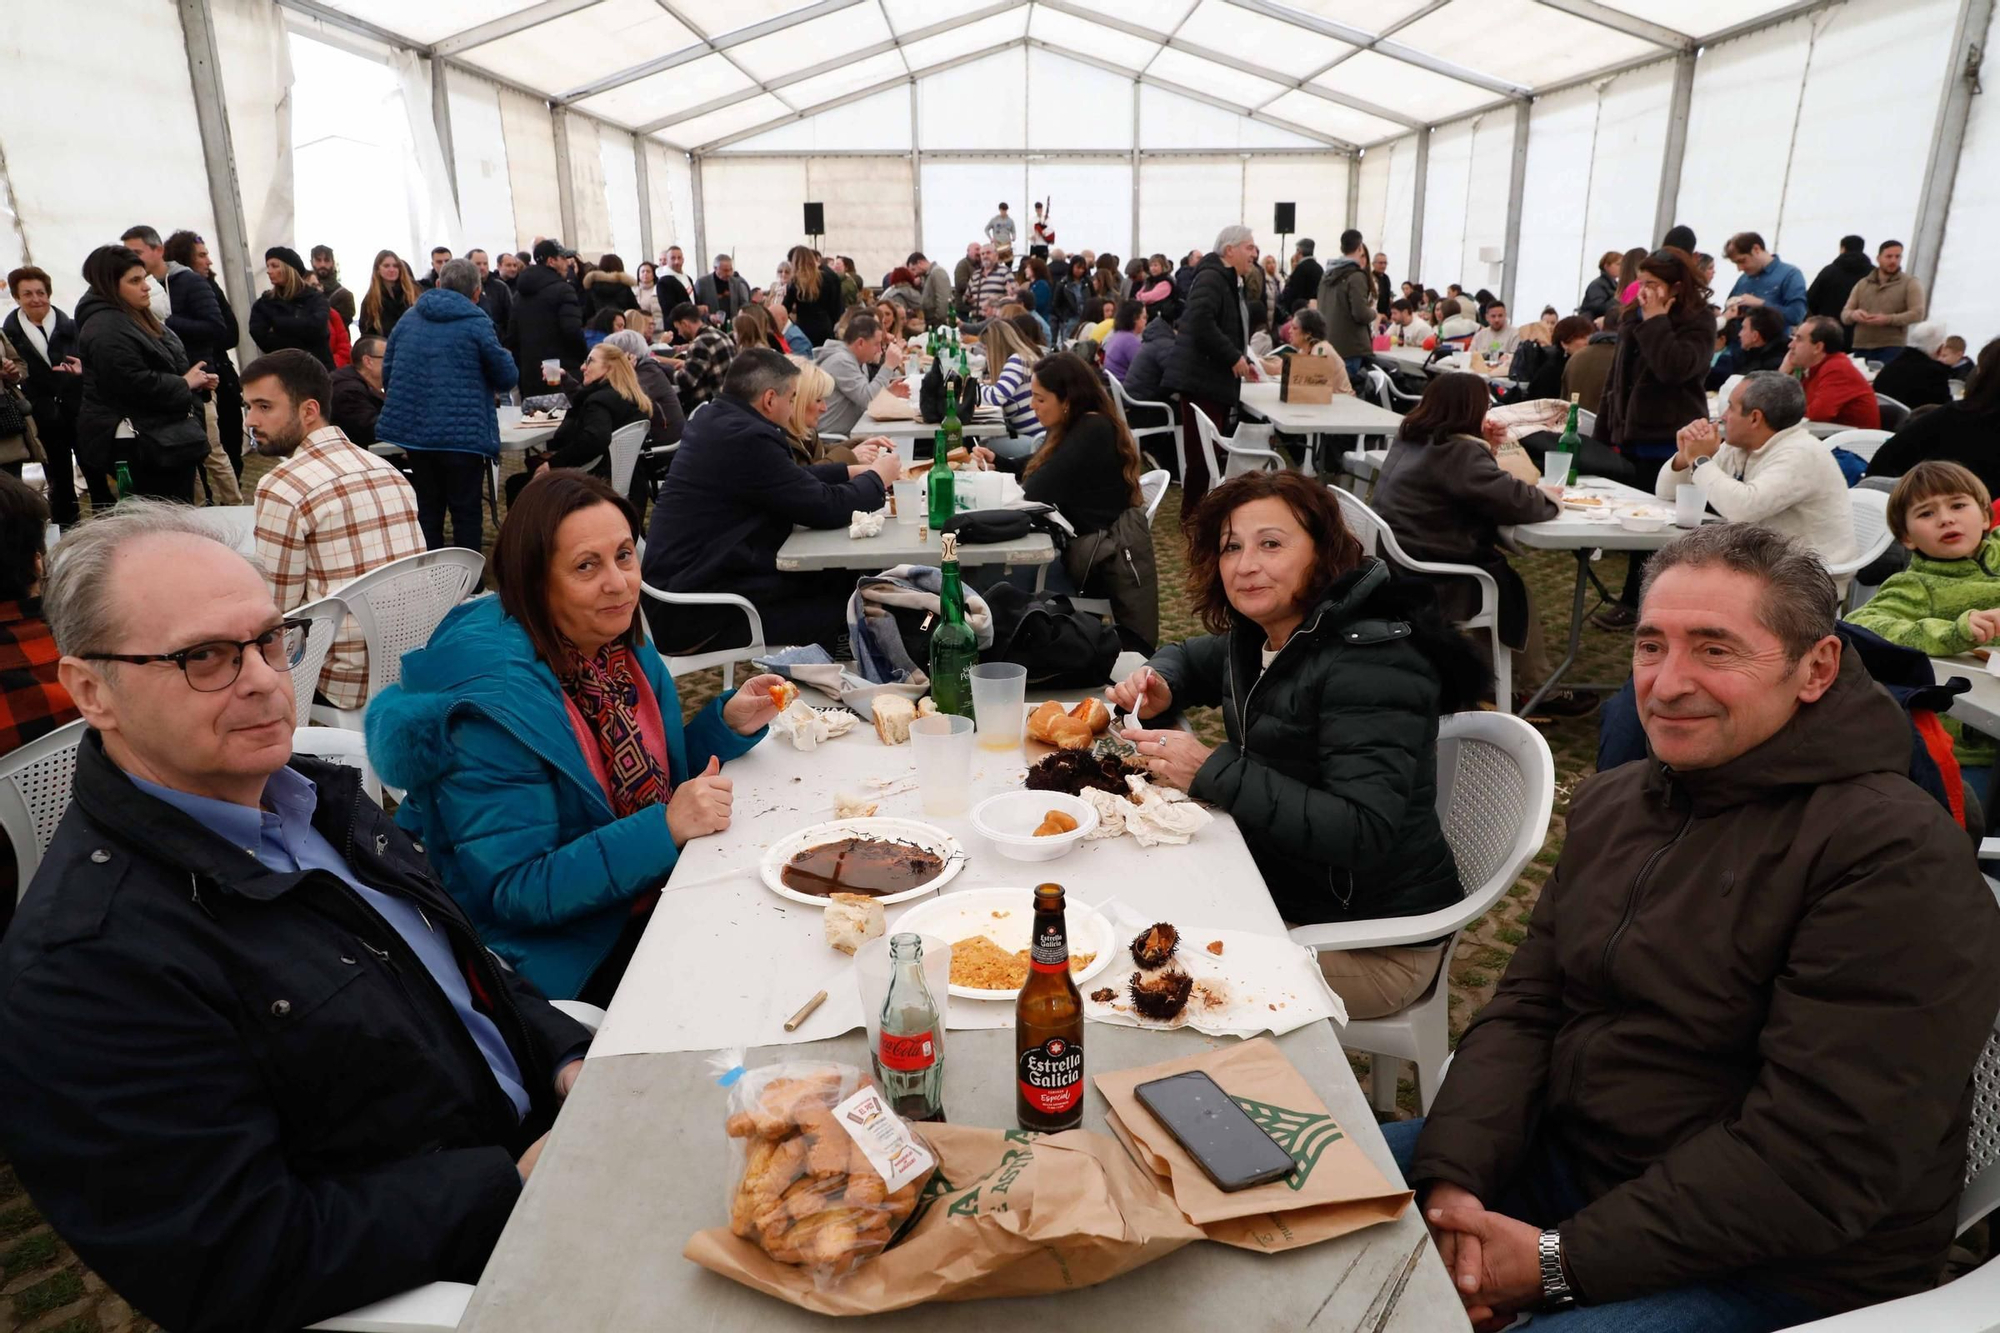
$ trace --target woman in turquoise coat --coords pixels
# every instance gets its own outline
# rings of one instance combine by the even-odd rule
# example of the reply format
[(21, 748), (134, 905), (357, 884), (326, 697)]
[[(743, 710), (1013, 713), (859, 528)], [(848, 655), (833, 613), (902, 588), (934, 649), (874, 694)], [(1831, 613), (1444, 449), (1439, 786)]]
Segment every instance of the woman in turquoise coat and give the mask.
[(365, 721), (370, 759), (385, 782), (408, 792), (396, 819), (421, 839), (437, 872), (492, 948), (549, 996), (607, 1004), (686, 842), (729, 827), (732, 791), (719, 766), (753, 748), (776, 711), (768, 690), (777, 677), (758, 677), (713, 702), (683, 728), (676, 688), (642, 630), (636, 513), (607, 484), (585, 473), (554, 469), (532, 482), (506, 514), (490, 568), (497, 595), (468, 601), (447, 615), (426, 646), (403, 656), (402, 681), (374, 699)]

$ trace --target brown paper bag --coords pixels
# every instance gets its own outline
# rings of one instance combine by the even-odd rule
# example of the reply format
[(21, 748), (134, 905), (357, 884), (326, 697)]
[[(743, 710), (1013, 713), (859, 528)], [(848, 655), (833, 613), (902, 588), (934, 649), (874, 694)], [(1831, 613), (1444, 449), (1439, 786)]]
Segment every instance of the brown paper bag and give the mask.
[[(1414, 1197), (1410, 1191), (1392, 1186), (1332, 1118), (1306, 1081), (1269, 1039), (1258, 1038), (1221, 1049), (1148, 1067), (1095, 1074), (1093, 1079), (1109, 1104), (1111, 1127), (1171, 1193), (1181, 1212), (1215, 1241), (1273, 1253), (1315, 1243), (1396, 1218)], [(1299, 1167), (1290, 1178), (1231, 1193), (1222, 1192), (1138, 1100), (1134, 1089), (1141, 1083), (1196, 1069), (1207, 1073), (1293, 1156)]]
[(684, 1256), (717, 1273), (803, 1308), (838, 1315), (880, 1313), (926, 1302), (1043, 1294), (1094, 1285), (1158, 1259), (1204, 1236), (1125, 1150), (1106, 1136), (1080, 1130), (1044, 1137), (1013, 1131), (929, 1124), (918, 1127), (940, 1160), (904, 1233), (887, 1250), (835, 1285), (819, 1290), (810, 1272), (772, 1259), (762, 1249), (719, 1226), (696, 1234), (685, 1247)]
[(1542, 480), (1542, 473), (1524, 447), (1510, 438), (1495, 454), (1496, 463), (1505, 472), (1530, 485), (1536, 485)]
[(1330, 403), (1335, 391), (1334, 361), (1328, 357), (1298, 354), (1281, 358), (1282, 364), (1280, 391), (1281, 401), (1306, 405), (1322, 405)]
[(877, 391), (869, 403), (866, 415), (877, 421), (919, 421), (919, 410), (913, 393), (910, 397), (897, 396), (886, 387)]

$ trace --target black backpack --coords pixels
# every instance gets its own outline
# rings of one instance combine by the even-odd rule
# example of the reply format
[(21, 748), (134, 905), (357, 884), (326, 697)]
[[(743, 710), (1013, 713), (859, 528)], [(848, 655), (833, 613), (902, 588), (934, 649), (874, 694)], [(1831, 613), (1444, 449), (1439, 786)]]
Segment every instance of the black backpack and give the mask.
[(1118, 632), (1099, 617), (1076, 610), (1067, 596), (1032, 593), (1002, 581), (983, 592), (994, 621), (994, 646), (982, 655), (983, 661), (1021, 664), (1027, 668), (1029, 686), (1038, 689), (1093, 688), (1105, 684), (1122, 647)]
[[(919, 410), (922, 420), (929, 425), (943, 422), (945, 414), (945, 384), (940, 361), (935, 359), (923, 378), (919, 394)], [(961, 422), (970, 421), (978, 403), (978, 384), (968, 375), (959, 381), (958, 415)]]

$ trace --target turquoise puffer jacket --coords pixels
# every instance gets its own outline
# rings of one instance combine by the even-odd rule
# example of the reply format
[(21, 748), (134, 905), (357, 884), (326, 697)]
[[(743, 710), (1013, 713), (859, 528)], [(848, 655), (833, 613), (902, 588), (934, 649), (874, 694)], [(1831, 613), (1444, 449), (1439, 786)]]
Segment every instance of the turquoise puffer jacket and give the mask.
[[(613, 946), (639, 895), (663, 884), (678, 860), (662, 808), (647, 808), (621, 819), (616, 815), (579, 749), (555, 674), (536, 657), (526, 632), (491, 596), (459, 605), (445, 618), (426, 647), (404, 655), (401, 683), (382, 692), (368, 708), (365, 724), (370, 758), (385, 782), (408, 790), (396, 820), (423, 841), (433, 867), (489, 945), (551, 998), (573, 998)], [(711, 756), (726, 762), (751, 749), (764, 735), (739, 736), (721, 718), (725, 694), (683, 728), (676, 690), (657, 652), (644, 643), (634, 653), (661, 706), (672, 780), (677, 785), (705, 769)]]

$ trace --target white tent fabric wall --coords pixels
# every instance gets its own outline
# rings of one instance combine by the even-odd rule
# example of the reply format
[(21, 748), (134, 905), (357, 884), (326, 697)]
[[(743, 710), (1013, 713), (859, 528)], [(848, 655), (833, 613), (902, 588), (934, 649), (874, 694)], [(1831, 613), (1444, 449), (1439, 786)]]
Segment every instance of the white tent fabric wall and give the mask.
[[(363, 50), (359, 41), (335, 44), (295, 31), (289, 36), (294, 74), (292, 131), (296, 220), (294, 237), (288, 240), (304, 257), (312, 245), (325, 244), (333, 249), (345, 283), (360, 301), (367, 290), (373, 258), (379, 250), (392, 250), (422, 271), (428, 261), (417, 251), (432, 244), (417, 232), (405, 197), (412, 174), (407, 119), (387, 49)], [(264, 290), (261, 249), (251, 256), (257, 290)]]
[(924, 151), (1019, 150), (1028, 144), (1026, 104), (1026, 49), (1016, 46), (917, 81), (919, 128)]
[(573, 235), (563, 233), (563, 241), (594, 262), (599, 255), (612, 248), (612, 234), (606, 194), (603, 164), (598, 141), (598, 122), (584, 116), (571, 114), (563, 116), (560, 123), (567, 128), (569, 164), (572, 177)]
[[(1799, 97), (1816, 19), (1809, 16), (1704, 50), (1697, 63), (1675, 219), (1693, 228), (1704, 246), (1720, 260), (1722, 242), (1739, 230), (1759, 231), (1772, 245), (1780, 245), (1778, 226)], [(1716, 277), (1725, 292), (1733, 280), (1725, 267)]]
[[(1057, 247), (1072, 255), (1088, 249), (1098, 254), (1110, 253), (1129, 258), (1132, 254), (1131, 205), (1134, 174), (1129, 160), (1102, 158), (1073, 162), (1037, 158), (1028, 161), (1027, 227), (1032, 227), (1032, 203), (1048, 199)], [(933, 260), (947, 260), (953, 265), (967, 242), (979, 237), (977, 231), (961, 237), (948, 249), (925, 251)], [(926, 199), (927, 219), (931, 202)]]
[(1239, 157), (1221, 158), (1144, 158), (1140, 166), (1140, 190), (1142, 205), (1139, 221), (1138, 250), (1144, 254), (1164, 253), (1177, 263), (1192, 247), (1207, 251), (1222, 228), (1242, 221), (1243, 160)]
[(685, 272), (696, 273), (702, 272), (705, 260), (695, 253), (691, 163), (685, 153), (649, 139), (646, 144), (654, 242), (653, 260), (670, 246), (679, 245), (683, 250)]
[(467, 246), (486, 248), (496, 264), (498, 250), (520, 250), (530, 238), (517, 234), (511, 183), (509, 179), (505, 135), (496, 85), (458, 69), (447, 69), (447, 88), (461, 223)]
[(729, 253), (738, 271), (752, 287), (771, 286), (778, 262), (803, 239), (800, 207), (808, 196), (807, 158), (716, 157), (702, 159), (705, 232), (710, 257)]
[(1253, 156), (1244, 163), (1241, 221), (1252, 228), (1263, 254), (1278, 253), (1278, 237), (1273, 227), (1275, 203), (1283, 201), (1295, 204), (1296, 221), (1279, 261), (1289, 262), (1289, 245), (1300, 236), (1335, 237), (1351, 223), (1347, 215), (1348, 180), (1352, 163), (1348, 157), (1329, 153), (1297, 154), (1270, 153)]
[[(1604, 84), (1599, 98), (1584, 235), (1586, 250), (1650, 248), (1663, 238), (1654, 229), (1672, 83), (1672, 62), (1659, 62), (1624, 74)], [(1719, 255), (1719, 241), (1709, 251)], [(1717, 238), (1707, 234), (1704, 244)], [(1581, 296), (1580, 286), (1571, 302)]]
[[(929, 256), (954, 267), (968, 243), (983, 239), (985, 223), (994, 215), (997, 202), (1008, 201), (1011, 212), (1018, 217), (1028, 196), (1025, 162), (1020, 159), (940, 160), (926, 155), (920, 164), (923, 205), (923, 239), (920, 247)], [(1017, 242), (1023, 230), (1017, 222)]]
[(1587, 85), (1537, 100), (1532, 107), (1514, 298), (1524, 311), (1552, 304), (1565, 315), (1574, 310), (1589, 279), (1594, 276), (1595, 261), (1607, 248), (1630, 248), (1616, 241), (1593, 245), (1585, 244), (1587, 208), (1579, 204), (1589, 199), (1592, 156), (1600, 106), (1598, 89)]
[(1133, 79), (1037, 48), (1027, 49), (1027, 137), (1020, 142), (1036, 150), (1129, 150), (1133, 144), (1132, 101), (1135, 84)]
[[(406, 123), (408, 152), (404, 157), (405, 195), (409, 210), (411, 234), (427, 263), (429, 249), (442, 244), (458, 255), (465, 247), (457, 203), (453, 194), (433, 113), (430, 63), (401, 48), (391, 53), (390, 67), (396, 77)], [(418, 264), (416, 253), (406, 253), (405, 258)]]
[[(1352, 224), (1362, 231), (1373, 248), (1387, 248), (1391, 256), (1391, 272), (1400, 281), (1408, 275), (1407, 233), (1400, 237), (1388, 236), (1385, 231), (1387, 214), (1389, 181), (1394, 145), (1386, 145), (1367, 151), (1358, 166), (1357, 213)], [(1302, 227), (1299, 234), (1314, 239), (1317, 248), (1323, 233), (1331, 240), (1331, 233)], [(1288, 254), (1282, 257), (1289, 263)]]
[[(1941, 323), (1944, 332), (1965, 338), (1969, 355), (1976, 357), (1987, 340), (2000, 333), (2000, 314), (1991, 303), (1993, 237), (2000, 234), (2000, 98), (1981, 96), (1972, 99), (1970, 116), (1955, 179), (1939, 265), (1931, 295), (1930, 318)], [(1984, 37), (1985, 50), (2000, 33), (2000, 13), (1996, 13), (1993, 28)]]
[(642, 253), (636, 156), (630, 136), (600, 126), (598, 134), (600, 172), (609, 225), (609, 249), (625, 260), (627, 275), (636, 275), (638, 262), (651, 257)]
[[(10, 113), (0, 125), (0, 151), (19, 220), (20, 257), (51, 273), (57, 304), (70, 311), (84, 290), (79, 270), (86, 255), (136, 223), (216, 234), (178, 10), (171, 0), (103, 0), (90, 5), (17, 3), (0, 5), (0, 61)], [(107, 78), (105, 62), (112, 51), (134, 54), (119, 61), (116, 79)], [(176, 128), (174, 133), (135, 134), (139, 125)], [(0, 308), (12, 308), (4, 286), (0, 286)]]
[[(261, 285), (263, 251), (272, 245), (291, 245), (296, 234), (291, 99), (293, 76), (284, 13), (266, 0), (211, 0), (239, 191), (245, 217), (250, 271)], [(250, 276), (222, 272), (215, 235), (206, 235), (219, 274), (240, 314), (247, 318), (252, 293), (242, 287)]]
[[(1512, 106), (1433, 130), (1428, 167), (1423, 265), (1426, 283), (1442, 291), (1446, 282), (1461, 282), (1468, 292), (1488, 288), (1498, 292), (1501, 279), (1500, 265), (1480, 259), (1482, 249), (1503, 247), (1515, 117)], [(1369, 237), (1370, 249), (1387, 248), (1395, 259), (1393, 243)]]
[(505, 153), (515, 220), (515, 232), (521, 248), (530, 248), (537, 236), (557, 237), (562, 230), (553, 123), (547, 104), (509, 88), (496, 87), (505, 141)]
[[(885, 273), (903, 264), (912, 250), (919, 248), (909, 202), (912, 194), (912, 164), (907, 156), (865, 157), (825, 157), (806, 160), (806, 199), (823, 203), (827, 228), (819, 248), (824, 255), (843, 255), (855, 260), (857, 277), (863, 285), (876, 286)], [(781, 214), (790, 211), (789, 201), (773, 200), (772, 207)]]
[[(1412, 262), (1415, 239), (1414, 223), (1417, 147), (1414, 135), (1395, 140), (1390, 150), (1377, 148), (1377, 152), (1392, 151), (1388, 174), (1387, 199), (1379, 238), (1374, 242), (1389, 249), (1392, 257), (1392, 271), (1400, 279), (1418, 280), (1419, 276)], [(1337, 237), (1318, 238), (1322, 265), (1334, 257), (1337, 250)], [(1400, 247), (1401, 259), (1396, 258)]]
[(724, 153), (771, 152), (817, 152), (850, 151), (859, 146), (884, 152), (908, 151), (910, 144), (910, 92), (907, 84), (782, 125), (729, 146)]

